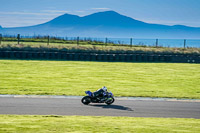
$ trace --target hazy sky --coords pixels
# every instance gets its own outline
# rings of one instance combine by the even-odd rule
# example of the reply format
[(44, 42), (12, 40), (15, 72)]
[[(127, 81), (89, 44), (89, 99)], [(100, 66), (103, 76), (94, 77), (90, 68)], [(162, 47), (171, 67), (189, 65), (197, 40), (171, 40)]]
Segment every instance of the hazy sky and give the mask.
[(88, 15), (92, 13), (109, 10), (113, 10), (119, 13), (133, 18), (139, 20), (146, 22), (153, 23), (171, 25), (185, 25), (189, 26), (200, 27), (200, 0), (0, 0), (0, 25), (3, 27), (12, 27), (27, 26), (39, 24), (46, 22), (62, 14), (67, 13), (82, 16)]

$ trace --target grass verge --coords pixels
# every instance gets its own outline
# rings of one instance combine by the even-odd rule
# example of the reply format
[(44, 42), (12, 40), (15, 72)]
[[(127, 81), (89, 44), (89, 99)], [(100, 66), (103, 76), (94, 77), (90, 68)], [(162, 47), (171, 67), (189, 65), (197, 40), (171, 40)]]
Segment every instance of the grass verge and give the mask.
[(130, 96), (153, 97), (164, 97), (185, 98), (200, 99), (200, 64), (162, 63), (139, 63), (95, 62), (61, 61), (51, 61), (17, 60), (0, 60), (0, 94), (24, 94), (31, 95), (29, 94), (38, 95), (85, 95), (83, 91), (89, 90), (94, 91), (99, 88), (103, 86), (107, 86), (109, 90), (113, 92), (115, 96)]
[(120, 45), (106, 45), (90, 44), (86, 43), (81, 45), (82, 44), (79, 45), (71, 43), (67, 44), (57, 43), (52, 43), (49, 45), (46, 44), (48, 43), (36, 42), (23, 42), (18, 45), (17, 46), (16, 42), (2, 42), (2, 44), (0, 46), (0, 50), (4, 50), (4, 51), (8, 50), (19, 51), (47, 51), (45, 52), (57, 51), (62, 52), (60, 51), (67, 52), (83, 52), (102, 53), (109, 53), (111, 54), (116, 53), (124, 54), (122, 53), (131, 54), (139, 53), (154, 54), (200, 54), (200, 48), (173, 48), (163, 47), (143, 46), (138, 46), (134, 45), (133, 47)]
[(139, 132), (146, 133), (153, 133), (151, 132), (159, 133), (163, 133), (172, 132), (181, 133), (185, 132), (196, 133), (200, 132), (200, 119), (173, 118), (145, 118), (123, 117), (112, 117), (78, 116), (45, 116), (11, 115), (0, 115), (0, 132), (5, 133), (19, 132), (20, 133), (47, 133), (54, 132), (58, 133), (71, 132), (107, 132), (111, 133), (124, 132), (129, 133), (127, 132), (141, 133)]

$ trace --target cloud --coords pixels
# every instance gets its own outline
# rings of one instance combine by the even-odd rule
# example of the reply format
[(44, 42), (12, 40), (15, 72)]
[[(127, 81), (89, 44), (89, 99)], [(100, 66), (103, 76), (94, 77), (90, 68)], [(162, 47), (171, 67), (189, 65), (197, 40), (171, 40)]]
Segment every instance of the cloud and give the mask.
[(69, 13), (71, 11), (61, 10), (42, 10), (42, 12), (55, 13)]
[(86, 12), (84, 11), (74, 11), (80, 13)]
[(30, 26), (38, 24), (44, 23), (54, 18), (55, 17), (51, 17), (49, 16), (45, 17), (41, 16), (41, 17), (36, 16), (34, 17), (35, 16), (31, 17), (25, 17), (13, 16), (11, 17), (7, 16), (0, 16), (0, 25), (5, 28), (6, 27), (17, 27)]
[(24, 12), (0, 12), (0, 25), (3, 27), (17, 27), (28, 26), (44, 23), (55, 18), (56, 17), (64, 13), (59, 14), (43, 13)]
[(53, 14), (47, 13), (33, 12), (0, 12), (0, 14), (5, 15), (31, 15), (44, 16), (44, 15), (48, 16), (57, 15), (61, 15), (61, 13), (51, 13)]
[(93, 10), (110, 10), (110, 8), (90, 8)]

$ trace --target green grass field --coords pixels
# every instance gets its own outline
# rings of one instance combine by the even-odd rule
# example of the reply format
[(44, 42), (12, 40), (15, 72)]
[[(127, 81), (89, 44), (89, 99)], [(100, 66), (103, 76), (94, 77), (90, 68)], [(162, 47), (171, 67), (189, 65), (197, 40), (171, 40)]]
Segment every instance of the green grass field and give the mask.
[(145, 118), (123, 117), (103, 117), (81, 116), (39, 116), (7, 115), (0, 115), (0, 133), (36, 133), (34, 132), (41, 133), (48, 133), (52, 132), (57, 133), (74, 132), (78, 133), (78, 132), (82, 133), (87, 132), (99, 132), (118, 133), (116, 132), (125, 133), (133, 132), (136, 133), (168, 133), (166, 132), (175, 133), (182, 133), (186, 132), (193, 133), (200, 133), (200, 119), (196, 119), (174, 118)]
[(64, 61), (51, 61), (17, 60), (0, 60), (0, 94), (14, 94), (53, 95), (85, 95), (83, 91), (89, 90), (94, 91), (99, 88), (105, 85), (113, 92), (115, 96), (130, 96), (153, 97), (162, 97), (185, 98), (200, 99), (200, 64), (156, 63), (138, 63), (92, 62)]

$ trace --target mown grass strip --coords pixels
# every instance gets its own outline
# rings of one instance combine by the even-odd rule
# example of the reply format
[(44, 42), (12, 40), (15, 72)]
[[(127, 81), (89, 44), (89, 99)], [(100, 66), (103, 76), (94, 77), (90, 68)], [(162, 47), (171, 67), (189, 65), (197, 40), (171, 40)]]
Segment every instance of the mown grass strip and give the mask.
[(98, 117), (92, 116), (45, 116), (11, 115), (0, 115), (0, 132), (5, 133), (19, 132), (22, 133), (49, 133), (54, 132), (58, 133), (71, 132), (81, 132), (79, 133), (88, 132), (101, 132), (116, 133), (121, 132), (126, 133), (131, 132), (138, 133), (142, 132), (143, 133), (153, 133), (151, 132), (162, 133), (173, 132), (180, 133), (187, 132), (192, 133), (196, 133), (200, 132), (200, 119), (196, 119), (174, 118), (145, 118), (123, 117), (102, 117), (96, 116)]
[(200, 99), (200, 64), (157, 63), (121, 63), (95, 62), (61, 61), (51, 61), (17, 60), (0, 60), (0, 94), (41, 95), (85, 95), (83, 91), (88, 90), (94, 91), (99, 88), (103, 86), (107, 86), (109, 90), (113, 92), (115, 96), (130, 96), (153, 97), (163, 97), (186, 98)]

